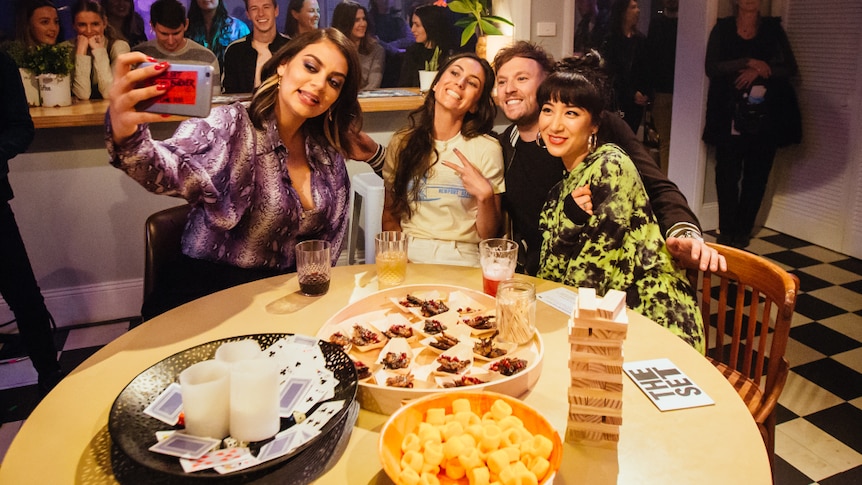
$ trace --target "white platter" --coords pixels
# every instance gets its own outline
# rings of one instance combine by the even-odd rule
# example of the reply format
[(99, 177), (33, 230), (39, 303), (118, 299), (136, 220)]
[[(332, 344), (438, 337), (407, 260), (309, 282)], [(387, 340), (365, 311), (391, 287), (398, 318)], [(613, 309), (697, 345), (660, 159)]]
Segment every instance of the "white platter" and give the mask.
[[(396, 411), (404, 402), (437, 392), (457, 391), (486, 389), (516, 397), (521, 396), (535, 385), (541, 373), (544, 347), (538, 331), (531, 341), (516, 348), (512, 353), (528, 361), (527, 369), (511, 376), (494, 375), (494, 379), (482, 384), (457, 388), (439, 388), (435, 376), (420, 374), (417, 378), (426, 378), (429, 384), (423, 383), (412, 388), (396, 388), (376, 384), (372, 378), (359, 381), (357, 399), (364, 409), (388, 415)], [(496, 307), (494, 298), (481, 292), (462, 287), (442, 285), (407, 285), (386, 289), (370, 295), (343, 308), (326, 321), (316, 335), (322, 340), (327, 340), (331, 334), (348, 324), (379, 321), (391, 313), (400, 313), (409, 317), (415, 322), (422, 322), (417, 316), (402, 311), (395, 303), (409, 294), (421, 294), (434, 291), (439, 292), (445, 300), (450, 292), (460, 292), (479, 303), (487, 310)], [(410, 343), (414, 346), (415, 363), (416, 367), (433, 363), (440, 353), (425, 348), (418, 340)], [(355, 348), (348, 352), (350, 357), (373, 367), (378, 358), (380, 348), (359, 353)], [(474, 363), (472, 372), (486, 374), (488, 362), (480, 360)]]

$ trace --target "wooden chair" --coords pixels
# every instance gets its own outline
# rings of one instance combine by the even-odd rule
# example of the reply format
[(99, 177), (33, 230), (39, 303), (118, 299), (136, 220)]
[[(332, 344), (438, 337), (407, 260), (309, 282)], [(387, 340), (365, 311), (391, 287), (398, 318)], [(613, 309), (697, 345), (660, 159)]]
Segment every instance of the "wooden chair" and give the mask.
[(181, 254), (181, 237), (184, 230), (190, 208), (189, 204), (184, 204), (154, 213), (147, 218), (145, 225), (145, 262), (144, 285), (144, 302), (151, 295), (164, 277), (165, 268), (175, 264)]
[[(700, 276), (699, 294), (703, 318), (706, 329), (706, 356), (725, 376), (739, 393), (751, 412), (764, 440), (771, 466), (774, 460), (775, 408), (786, 381), (789, 367), (785, 354), (799, 283), (798, 278), (760, 256), (738, 249), (717, 244), (707, 243), (727, 259), (727, 272), (703, 272)], [(711, 326), (714, 327), (714, 339), (710, 338)]]

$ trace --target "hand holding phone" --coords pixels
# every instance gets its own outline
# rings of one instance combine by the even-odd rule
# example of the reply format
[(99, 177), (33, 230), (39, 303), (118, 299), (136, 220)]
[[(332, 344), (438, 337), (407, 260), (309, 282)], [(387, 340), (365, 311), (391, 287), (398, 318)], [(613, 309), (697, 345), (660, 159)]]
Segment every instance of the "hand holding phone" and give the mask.
[[(140, 102), (135, 107), (136, 111), (199, 117), (204, 117), (209, 114), (212, 100), (212, 82), (213, 69), (211, 65), (171, 63), (169, 67), (161, 74), (147, 79), (138, 83), (137, 87), (145, 87), (154, 85), (158, 83), (166, 83), (168, 87), (163, 94)], [(155, 65), (149, 61), (139, 65), (139, 68)]]

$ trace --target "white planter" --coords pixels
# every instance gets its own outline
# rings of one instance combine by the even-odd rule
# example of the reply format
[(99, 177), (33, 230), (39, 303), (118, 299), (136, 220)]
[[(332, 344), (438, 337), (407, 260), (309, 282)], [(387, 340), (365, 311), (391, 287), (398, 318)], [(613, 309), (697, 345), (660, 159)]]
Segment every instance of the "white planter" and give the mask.
[(38, 75), (42, 102), (42, 106), (46, 107), (67, 106), (72, 105), (71, 94), (71, 76), (67, 75), (46, 74)]
[(27, 101), (30, 106), (40, 106), (40, 95), (39, 84), (36, 76), (33, 75), (32, 71), (27, 69), (19, 68), (19, 70)]
[(437, 75), (437, 71), (419, 70), (420, 92), (426, 92), (430, 89), (434, 79)]

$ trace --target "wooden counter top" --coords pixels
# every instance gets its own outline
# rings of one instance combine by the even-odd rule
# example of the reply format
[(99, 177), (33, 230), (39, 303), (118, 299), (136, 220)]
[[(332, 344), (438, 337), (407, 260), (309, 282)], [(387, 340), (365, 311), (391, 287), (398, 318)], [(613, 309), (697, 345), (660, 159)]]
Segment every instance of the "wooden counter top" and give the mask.
[[(63, 107), (30, 107), (30, 113), (36, 128), (55, 128), (85, 126), (97, 126), (103, 124), (105, 113), (108, 107), (108, 101), (104, 100), (86, 101), (76, 101), (71, 106)], [(418, 94), (418, 88), (406, 88), (416, 92), (415, 96), (377, 97), (364, 97), (359, 99), (363, 112), (409, 111), (418, 107), (422, 104), (424, 98)], [(181, 121), (186, 117), (176, 116), (164, 118), (164, 122)]]

